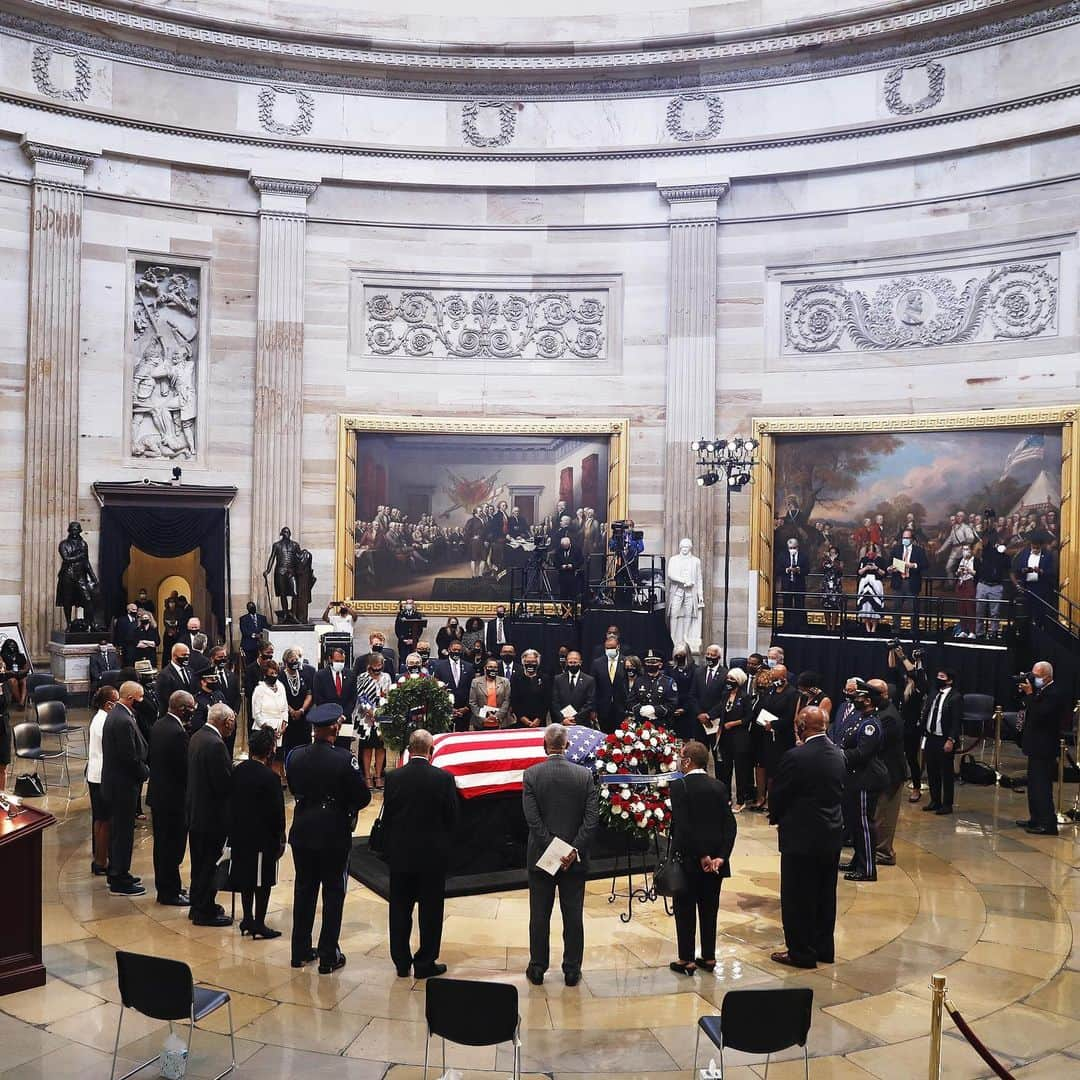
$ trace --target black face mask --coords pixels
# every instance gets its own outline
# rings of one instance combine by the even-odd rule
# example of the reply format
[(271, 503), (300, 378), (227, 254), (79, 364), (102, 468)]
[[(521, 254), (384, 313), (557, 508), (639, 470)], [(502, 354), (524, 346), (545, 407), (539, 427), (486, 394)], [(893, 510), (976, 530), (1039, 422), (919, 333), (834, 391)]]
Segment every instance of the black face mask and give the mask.
[(676, 666), (684, 666), (686, 662), (686, 656), (676, 656), (673, 661)]
[(298, 660), (293, 660), (288, 662), (288, 667), (290, 670), (294, 670), (298, 668), (300, 664)]
[(662, 665), (654, 664), (649, 664), (645, 669), (647, 674), (651, 676), (656, 676), (662, 671)]
[(384, 645), (376, 643), (371, 646), (371, 651), (376, 653), (380, 653), (383, 651)]
[(502, 664), (506, 665), (513, 664), (515, 660), (515, 656), (512, 654), (503, 654), (501, 657)]
[(526, 674), (533, 675), (537, 672), (538, 668), (535, 664), (528, 664), (524, 666), (524, 670)]
[(707, 666), (711, 667), (715, 667), (719, 665), (719, 657), (706, 657), (706, 662)]
[(256, 614), (256, 606), (253, 604), (249, 604), (246, 609), (248, 614)]
[(496, 669), (487, 669), (486, 674), (488, 678), (492, 679), (496, 678), (498, 673)]
[(415, 665), (408, 665), (407, 670), (408, 674), (420, 674), (420, 667)]
[(580, 664), (566, 664), (565, 666), (567, 672), (573, 674), (579, 672), (581, 668)]
[(739, 684), (731, 680), (726, 680), (724, 684), (726, 688), (731, 689), (737, 689)]
[(460, 662), (462, 658), (462, 654), (460, 651), (452, 652), (448, 655), (451, 660)]
[(267, 685), (273, 686), (277, 683), (278, 679), (277, 675), (267, 675), (264, 679)]
[(422, 659), (426, 660), (430, 658), (430, 650), (422, 650), (418, 652)]
[(190, 660), (189, 656), (183, 656), (178, 659), (177, 662), (179, 666), (184, 667), (188, 666)]

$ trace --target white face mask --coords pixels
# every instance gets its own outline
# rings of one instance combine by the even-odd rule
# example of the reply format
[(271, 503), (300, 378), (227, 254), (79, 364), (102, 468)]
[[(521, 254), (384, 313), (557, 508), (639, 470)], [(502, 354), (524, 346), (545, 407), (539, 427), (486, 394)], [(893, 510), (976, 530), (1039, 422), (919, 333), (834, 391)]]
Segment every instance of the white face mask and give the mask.
[(608, 659), (611, 660), (615, 659), (618, 655), (618, 649), (605, 649), (605, 654)]
[(778, 665), (778, 660), (770, 658), (766, 661), (768, 668), (773, 669)]
[(996, 549), (1000, 554), (1004, 554), (1006, 551), (1006, 546), (1002, 544), (998, 544)]
[(344, 662), (336, 661), (331, 664), (332, 670), (336, 673), (341, 673), (344, 669)]
[(902, 545), (905, 547), (910, 547), (912, 542), (910, 538), (902, 538)]
[(1041, 689), (1045, 684), (1045, 678), (1036, 675), (1033, 679), (1033, 683), (1036, 689)]

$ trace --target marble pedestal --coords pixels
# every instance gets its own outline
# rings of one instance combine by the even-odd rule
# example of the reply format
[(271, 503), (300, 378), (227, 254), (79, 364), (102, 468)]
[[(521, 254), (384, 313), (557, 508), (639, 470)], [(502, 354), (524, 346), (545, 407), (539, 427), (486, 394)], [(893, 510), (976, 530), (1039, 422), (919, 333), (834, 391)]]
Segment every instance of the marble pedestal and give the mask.
[(98, 650), (100, 635), (94, 635), (95, 640), (88, 643), (67, 643), (50, 640), (46, 646), (50, 661), (50, 669), (53, 676), (57, 681), (66, 685), (69, 695), (73, 698), (77, 696), (85, 697), (89, 691), (89, 657)]

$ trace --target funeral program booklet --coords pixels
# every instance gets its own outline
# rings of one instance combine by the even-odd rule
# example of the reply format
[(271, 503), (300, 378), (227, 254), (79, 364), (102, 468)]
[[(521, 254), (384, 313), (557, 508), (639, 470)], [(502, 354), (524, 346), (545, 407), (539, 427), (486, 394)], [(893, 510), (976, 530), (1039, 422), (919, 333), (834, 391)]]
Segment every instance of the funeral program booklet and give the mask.
[(572, 845), (555, 836), (536, 863), (536, 867), (554, 876), (562, 867), (560, 860), (573, 851)]

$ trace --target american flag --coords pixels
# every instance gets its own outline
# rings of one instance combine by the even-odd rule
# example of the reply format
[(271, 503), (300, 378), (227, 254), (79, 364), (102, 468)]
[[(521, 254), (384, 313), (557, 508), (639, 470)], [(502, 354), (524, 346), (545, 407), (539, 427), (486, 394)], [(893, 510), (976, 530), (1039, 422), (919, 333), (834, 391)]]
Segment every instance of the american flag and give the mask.
[[(452, 774), (463, 798), (473, 798), (486, 795), (521, 791), (523, 771), (530, 766), (544, 760), (544, 728), (446, 733), (435, 735), (431, 763)], [(602, 732), (572, 724), (568, 729), (567, 759), (577, 764), (591, 765), (597, 749), (604, 737)]]
[(1045, 452), (1045, 440), (1043, 434), (1032, 434), (1022, 438), (1008, 456), (1000, 480), (1005, 480), (1011, 473), (1016, 466), (1031, 461), (1043, 461)]

